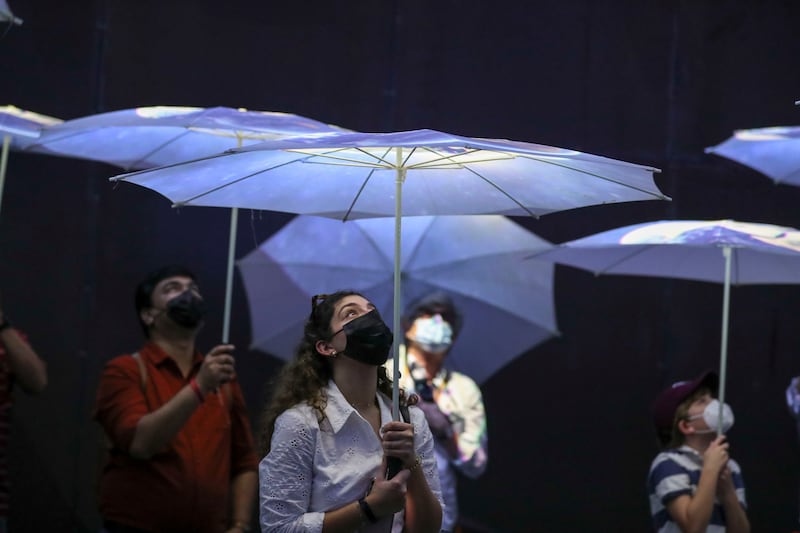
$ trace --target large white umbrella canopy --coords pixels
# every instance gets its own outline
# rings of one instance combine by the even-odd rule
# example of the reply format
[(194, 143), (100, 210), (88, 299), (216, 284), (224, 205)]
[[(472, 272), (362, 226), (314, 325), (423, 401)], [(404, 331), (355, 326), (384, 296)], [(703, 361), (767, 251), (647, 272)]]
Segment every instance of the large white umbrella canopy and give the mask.
[[(335, 133), (318, 137), (299, 136), (252, 145), (208, 158), (112, 177), (112, 181), (124, 181), (153, 189), (170, 199), (175, 206), (216, 206), (261, 209), (322, 216), (344, 220), (385, 216), (395, 217), (394, 254), (393, 331), (399, 331), (401, 232), (401, 220), (404, 216), (490, 214), (537, 216), (557, 211), (607, 203), (668, 199), (657, 187), (652, 176), (658, 169), (571, 150), (511, 140), (463, 137), (431, 129), (384, 133)], [(394, 388), (394, 419), (399, 418), (398, 405), (399, 389)], [(399, 342), (394, 343), (394, 372), (398, 372)]]

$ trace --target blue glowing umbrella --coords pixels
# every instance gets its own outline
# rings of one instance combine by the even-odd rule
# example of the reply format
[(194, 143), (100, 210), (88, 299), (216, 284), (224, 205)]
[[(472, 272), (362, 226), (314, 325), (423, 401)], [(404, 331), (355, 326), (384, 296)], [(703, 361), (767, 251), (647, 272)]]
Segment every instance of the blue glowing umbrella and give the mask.
[(12, 12), (6, 0), (0, 0), (0, 22), (8, 22), (9, 24), (20, 25), (23, 23), (22, 19), (15, 16)]
[(711, 153), (729, 159), (758, 171), (771, 179), (776, 183), (782, 183), (800, 186), (800, 127), (774, 127), (740, 130), (736, 131), (733, 136), (721, 143), (706, 149), (706, 153)]
[[(20, 109), (11, 105), (0, 106), (0, 135), (2, 135), (2, 151), (0, 155), (0, 205), (2, 201), (2, 194), (3, 190), (9, 151), (10, 149), (23, 150), (38, 139), (42, 128), (59, 123), (60, 119)], [(0, 3), (0, 17), (3, 17), (3, 5)]]
[[(219, 107), (204, 108), (175, 106), (154, 106), (128, 109), (97, 114), (70, 120), (45, 128), (35, 142), (22, 147), (24, 151), (104, 162), (115, 165), (127, 170), (151, 168), (217, 154), (229, 149), (262, 142), (266, 140), (302, 134), (312, 136), (348, 130), (294, 114)], [(233, 206), (231, 217), (222, 342), (228, 342), (238, 210)]]
[[(554, 248), (532, 255), (536, 260), (547, 260), (587, 270), (597, 274), (615, 274), (673, 278), (722, 283), (723, 291), (719, 399), (724, 402), (731, 286), (749, 284), (800, 284), (800, 233), (797, 229), (766, 224), (739, 222), (728, 220), (707, 221), (689, 220), (667, 220), (625, 226), (564, 243)], [(718, 420), (722, 420), (721, 408)]]
[[(177, 205), (240, 207), (317, 215), (343, 220), (387, 216), (395, 218), (394, 247), (394, 331), (399, 331), (401, 220), (404, 216), (488, 214), (523, 215), (534, 216), (591, 205), (644, 200), (668, 199), (656, 186), (652, 176), (656, 169), (572, 150), (510, 140), (463, 137), (430, 129), (387, 133), (334, 133), (324, 136), (287, 138), (235, 149), (218, 156), (112, 177), (112, 181), (125, 181), (156, 190)], [(395, 420), (398, 416), (399, 389), (395, 386), (393, 402)], [(398, 372), (399, 342), (394, 342), (394, 372)]]
[[(402, 299), (406, 303), (432, 291), (446, 291), (464, 316), (462, 333), (446, 363), (482, 383), (517, 356), (555, 335), (557, 331), (553, 293), (553, 265), (549, 262), (522, 262), (526, 256), (553, 246), (506, 217), (497, 215), (408, 217), (402, 225), (401, 284)], [(360, 291), (372, 301), (386, 319), (392, 321), (393, 249), (394, 221), (390, 218), (361, 219), (344, 223), (324, 217), (298, 216), (237, 263), (244, 284), (249, 305), (253, 348), (287, 359), (291, 359), (309, 312), (308, 302), (313, 295), (348, 288)]]

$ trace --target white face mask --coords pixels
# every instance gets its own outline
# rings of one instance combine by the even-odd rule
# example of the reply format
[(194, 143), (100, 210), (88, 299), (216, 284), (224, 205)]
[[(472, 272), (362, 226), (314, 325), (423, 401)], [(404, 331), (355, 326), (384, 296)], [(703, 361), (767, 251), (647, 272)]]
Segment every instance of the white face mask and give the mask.
[(444, 320), (441, 315), (438, 314), (431, 317), (419, 318), (415, 321), (415, 332), (414, 336), (409, 338), (419, 345), (421, 349), (433, 353), (440, 353), (445, 351), (452, 345), (452, 328), (449, 323)]
[[(720, 403), (717, 399), (713, 399), (705, 408), (703, 413), (691, 416), (686, 419), (690, 420), (694, 420), (702, 417), (709, 429), (707, 430), (698, 430), (694, 433), (699, 434), (713, 433), (717, 432), (719, 425)], [(722, 420), (721, 433), (728, 433), (734, 422), (734, 416), (731, 407), (726, 403), (722, 405)]]

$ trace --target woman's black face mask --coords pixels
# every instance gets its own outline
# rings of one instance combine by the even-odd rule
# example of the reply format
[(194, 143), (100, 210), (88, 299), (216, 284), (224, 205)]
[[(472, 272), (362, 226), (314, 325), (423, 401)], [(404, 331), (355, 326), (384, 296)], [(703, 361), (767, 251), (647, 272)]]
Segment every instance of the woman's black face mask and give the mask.
[[(391, 331), (381, 318), (377, 310), (373, 310), (345, 324), (340, 331), (344, 331), (347, 339), (344, 355), (363, 363), (375, 366), (383, 365), (387, 360), (393, 341), (393, 335)], [(332, 337), (339, 333), (338, 331)]]

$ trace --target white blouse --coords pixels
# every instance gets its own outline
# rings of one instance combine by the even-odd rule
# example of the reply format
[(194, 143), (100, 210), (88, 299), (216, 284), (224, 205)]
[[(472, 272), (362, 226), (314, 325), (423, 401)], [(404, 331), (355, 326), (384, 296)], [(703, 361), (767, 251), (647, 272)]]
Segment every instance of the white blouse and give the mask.
[[(337, 509), (362, 497), (368, 492), (372, 478), (377, 476), (383, 457), (381, 443), (370, 424), (347, 401), (331, 379), (325, 390), (327, 395), (326, 418), (319, 424), (316, 412), (304, 402), (285, 411), (276, 420), (269, 453), (259, 464), (260, 523), (262, 532), (322, 532), (324, 512)], [(422, 461), (422, 468), (430, 488), (443, 507), (442, 498), (433, 447), (434, 441), (424, 415), (420, 409), (410, 406), (409, 411), (414, 430), (415, 448)], [(404, 525), (404, 512), (399, 512), (392, 517), (384, 517), (374, 524), (368, 524), (358, 531), (384, 533), (390, 530), (389, 520), (393, 519), (391, 532), (401, 532)], [(391, 400), (378, 392), (382, 426), (391, 421)]]

